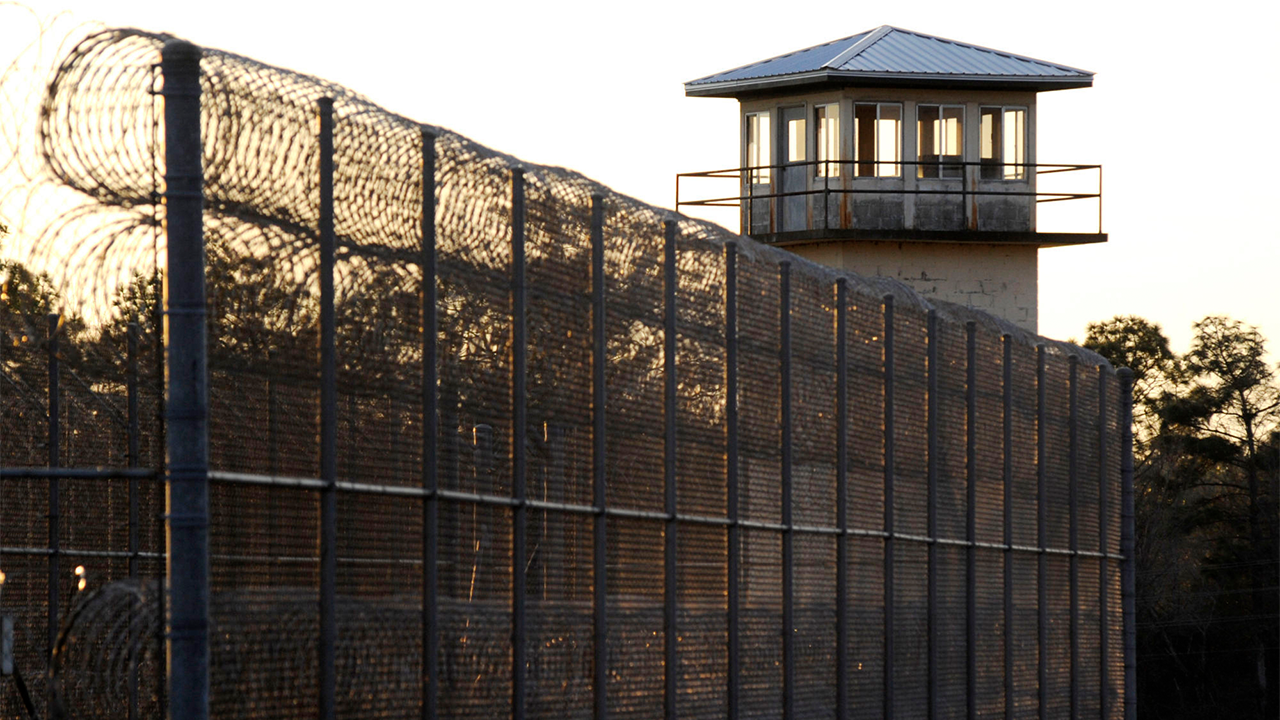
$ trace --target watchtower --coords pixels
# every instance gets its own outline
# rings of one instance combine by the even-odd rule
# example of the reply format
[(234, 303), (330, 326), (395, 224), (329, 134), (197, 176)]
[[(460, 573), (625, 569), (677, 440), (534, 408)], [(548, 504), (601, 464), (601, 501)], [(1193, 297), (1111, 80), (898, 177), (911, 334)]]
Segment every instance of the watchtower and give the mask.
[[(1096, 165), (1049, 165), (1039, 163), (1036, 152), (1036, 98), (1040, 92), (1092, 86), (1092, 72), (888, 26), (883, 27), (691, 81), (684, 86), (688, 97), (735, 97), (741, 104), (741, 163), (736, 169), (682, 174), (677, 177), (677, 207), (739, 205), (742, 233), (822, 263), (866, 274), (896, 277), (924, 294), (987, 310), (1033, 332), (1037, 327), (1038, 249), (1107, 241), (1101, 230), (1101, 167)], [(1096, 232), (1038, 232), (1036, 207), (1040, 203), (1082, 199), (1097, 200), (1099, 222)], [(696, 178), (734, 178), (740, 186), (737, 197), (681, 198), (681, 180)], [(1072, 172), (1086, 176), (1083, 192), (1038, 190), (1036, 176)]]

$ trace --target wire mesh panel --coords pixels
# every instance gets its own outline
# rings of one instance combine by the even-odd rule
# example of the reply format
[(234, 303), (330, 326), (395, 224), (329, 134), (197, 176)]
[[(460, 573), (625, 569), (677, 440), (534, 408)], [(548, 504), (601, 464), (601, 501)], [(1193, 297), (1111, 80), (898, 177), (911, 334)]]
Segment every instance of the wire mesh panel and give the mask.
[[(1014, 717), (1037, 717), (1039, 713), (1039, 555), (1013, 552), (1006, 554), (1006, 562), (1011, 564), (1012, 583), (1012, 614), (1007, 620), (1013, 639), (1013, 692), (1009, 700), (1014, 710)], [(1037, 448), (1033, 442), (1021, 442), (1012, 447), (1011, 507), (1013, 544), (1024, 547), (1038, 547), (1040, 506), (1037, 479)], [(1036, 352), (1034, 348), (1015, 345), (1012, 349), (1011, 391), (1013, 398), (1011, 412), (1014, 434), (1034, 437), (1037, 432), (1036, 379)]]
[[(928, 536), (927, 427), (927, 397), (926, 325), (924, 313), (917, 307), (895, 307), (893, 330), (895, 401), (890, 411), (894, 414), (894, 483), (893, 532), (919, 537)], [(896, 542), (893, 572), (894, 594), (894, 668), (892, 681), (896, 689), (893, 712), (900, 717), (927, 716), (930, 692), (929, 677), (928, 549), (924, 544)]]
[[(1046, 361), (1045, 382), (1046, 401), (1045, 450), (1046, 496), (1041, 498), (1042, 516), (1047, 524), (1046, 535), (1048, 547), (1069, 548), (1072, 518), (1070, 466), (1070, 438), (1068, 398), (1068, 371), (1066, 358), (1048, 357)], [(1070, 561), (1065, 556), (1046, 557), (1048, 604), (1046, 619), (1048, 626), (1045, 660), (1047, 711), (1054, 715), (1069, 714), (1071, 707), (1071, 648)]]
[[(848, 335), (849, 392), (848, 405), (850, 409), (849, 473), (850, 499), (847, 522), (849, 527), (873, 530), (882, 527), (884, 512), (884, 448), (883, 339), (884, 333), (881, 299), (854, 294), (847, 309)], [(855, 536), (851, 542), (850, 583), (848, 603), (850, 608), (849, 689), (854, 718), (878, 718), (884, 716), (885, 628), (884, 595), (884, 540), (877, 536)]]
[(744, 577), (742, 591), (743, 605), (741, 627), (743, 649), (741, 687), (743, 698), (742, 716), (746, 718), (778, 717), (782, 714), (783, 698), (781, 635), (783, 631), (781, 620), (782, 603), (781, 540), (778, 533), (766, 530), (748, 530), (743, 532), (743, 551)]
[[(973, 496), (977, 502), (973, 508), (975, 537), (978, 542), (999, 546), (1005, 542), (1005, 498), (1003, 436), (1003, 343), (995, 333), (975, 332), (974, 411), (975, 463)], [(975, 590), (977, 601), (975, 622), (977, 646), (972, 650), (975, 656), (984, 660), (976, 667), (974, 712), (981, 717), (1001, 717), (1005, 715), (1006, 622), (1004, 603), (1005, 572), (1010, 553), (991, 549), (981, 549), (975, 555)]]
[[(790, 305), (792, 341), (791, 374), (793, 465), (792, 471), (793, 523), (810, 527), (835, 527), (837, 520), (836, 473), (834, 449), (836, 442), (835, 401), (830, 390), (836, 386), (835, 311), (832, 286), (820, 278), (797, 273), (790, 279)], [(795, 535), (795, 626), (792, 630), (795, 647), (795, 714), (804, 717), (834, 717), (837, 674), (834, 626), (836, 610), (836, 540), (829, 535), (804, 533)]]
[[(937, 401), (932, 404), (938, 416), (930, 423), (935, 437), (931, 446), (938, 452), (934, 461), (936, 490), (932, 501), (935, 525), (929, 535), (952, 538), (966, 538), (969, 499), (966, 471), (968, 433), (964, 430), (968, 424), (966, 398), (967, 370), (965, 327), (957, 323), (935, 323)], [(933, 639), (938, 644), (934, 654), (936, 686), (932, 697), (940, 717), (964, 717), (967, 701), (967, 624), (969, 598), (967, 592), (967, 548), (945, 546), (934, 548), (933, 571), (936, 585), (933, 611)], [(956, 428), (953, 432), (942, 432), (942, 428)]]
[[(5, 375), (3, 453), (5, 465), (38, 466), (46, 464), (48, 456), (49, 429), (47, 422), (48, 395), (47, 350), (42, 351), (44, 333), (37, 329), (43, 317), (33, 316), (28, 319), (14, 313), (4, 313), (5, 341), (0, 349), (3, 354)], [(48, 568), (46, 559), (40, 552), (20, 555), (10, 554), (3, 558), (6, 577), (2, 599), (14, 617), (16, 635), (14, 661), (16, 669), (29, 678), (32, 694), (41, 701), (48, 694), (45, 683), (48, 654), (46, 623), (48, 615)], [(0, 492), (0, 516), (3, 542), (7, 547), (47, 547), (48, 488), (46, 481), (26, 480), (7, 480)], [(14, 713), (21, 712), (20, 700), (6, 696), (7, 710)]]
[(663, 656), (662, 633), (662, 527), (658, 522), (620, 519), (610, 521), (609, 536), (612, 540), (609, 568), (610, 587), (609, 600), (609, 623), (610, 633), (609, 666), (617, 669), (610, 673), (609, 696), (609, 715), (632, 718), (661, 716), (662, 712), (662, 668)]
[[(895, 281), (837, 273), (698, 221), (672, 217), (563, 169), (525, 165), (453, 133), (395, 117), (341, 86), (207, 49), (201, 62), (204, 257), (208, 364), (209, 700), (212, 717), (600, 717), (722, 716), (832, 718), (1001, 716), (1121, 713), (1119, 394), (1090, 390), (1115, 375), (1101, 358), (963, 308), (925, 300)], [(64, 304), (97, 308), (61, 323), (61, 350), (51, 353), (41, 305), (0, 318), (3, 607), (17, 622), (16, 660), (37, 709), (85, 717), (162, 717), (166, 706), (162, 622), (167, 614), (162, 363), (163, 202), (162, 83), (153, 66), (168, 36), (114, 29), (85, 37), (57, 67), (42, 114), (44, 179), (92, 198), (79, 215), (104, 219), (77, 251), (84, 267), (66, 272)], [(85, 472), (61, 477), (31, 471), (49, 463)], [(0, 709), (17, 715), (21, 701), (4, 695)]]
[(693, 717), (713, 716), (725, 708), (727, 689), (727, 620), (725, 602), (727, 576), (725, 562), (727, 551), (725, 530), (719, 527), (693, 526), (681, 528), (678, 568), (679, 597), (680, 699), (679, 710), (682, 715)]

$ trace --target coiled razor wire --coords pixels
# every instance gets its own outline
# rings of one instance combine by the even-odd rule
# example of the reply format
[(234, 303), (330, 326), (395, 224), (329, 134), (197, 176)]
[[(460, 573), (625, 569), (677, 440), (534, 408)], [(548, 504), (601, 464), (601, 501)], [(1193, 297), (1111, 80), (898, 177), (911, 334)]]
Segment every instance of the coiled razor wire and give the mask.
[[(412, 278), (388, 279), (386, 264), (402, 264), (417, 272), (420, 237), (420, 124), (389, 112), (343, 86), (206, 47), (202, 63), (205, 198), (211, 247), (225, 246), (245, 256), (270, 259), (279, 277), (294, 280), (295, 294), (313, 284), (318, 217), (318, 126), (315, 105), (320, 98), (334, 97), (337, 120), (335, 198), (338, 251), (348, 259), (346, 285), (372, 280), (412, 283)], [(111, 29), (92, 34), (76, 45), (55, 71), (40, 111), (40, 142), (49, 173), (59, 181), (98, 202), (50, 224), (34, 251), (35, 258), (51, 261), (47, 253), (73, 248), (84, 261), (66, 262), (70, 285), (86, 289), (117, 286), (104, 280), (145, 267), (152, 260), (151, 226), (163, 220), (162, 192), (163, 156), (154, 138), (164, 135), (153, 94), (159, 92), (158, 51), (172, 36), (133, 29)], [(512, 167), (524, 168), (531, 187), (566, 216), (586, 217), (592, 193), (607, 195), (614, 227), (629, 225), (622, 233), (658, 229), (670, 212), (618, 194), (579, 174), (562, 168), (528, 165), (442, 128), (429, 127), (438, 137), (439, 226), (452, 259), (505, 274), (507, 257), (486, 251), (487, 243), (466, 241), (501, 234), (510, 211), (506, 187)], [(710, 223), (680, 216), (680, 237), (708, 254), (727, 241), (737, 242), (740, 252), (790, 262), (824, 281), (843, 276), (856, 291), (875, 301), (890, 293), (902, 307), (935, 308), (957, 324), (973, 319), (996, 334), (1009, 334), (1030, 345), (1045, 344), (1099, 366), (1107, 361), (1083, 348), (1034, 335), (999, 317), (923, 296), (896, 280), (836, 271), (730, 233)], [(682, 258), (680, 273), (703, 273), (705, 287), (720, 287), (723, 277), (695, 253)], [(620, 243), (613, 246), (619, 271), (635, 273), (634, 251)], [(96, 227), (80, 218), (95, 211), (111, 215), (113, 223)], [(110, 213), (114, 208), (133, 211), (128, 221)]]

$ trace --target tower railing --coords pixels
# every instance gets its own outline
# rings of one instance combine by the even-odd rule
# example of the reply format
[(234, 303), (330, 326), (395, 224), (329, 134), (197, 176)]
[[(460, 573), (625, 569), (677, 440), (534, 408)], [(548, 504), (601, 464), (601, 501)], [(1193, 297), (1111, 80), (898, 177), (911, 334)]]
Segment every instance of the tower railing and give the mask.
[[(681, 173), (676, 174), (675, 210), (696, 207), (738, 207), (744, 211), (741, 231), (746, 234), (761, 233), (752, 220), (763, 214), (767, 219), (767, 233), (778, 232), (779, 202), (788, 198), (805, 198), (808, 221), (803, 230), (824, 230), (843, 229), (839, 222), (831, 222), (832, 210), (843, 208), (846, 198), (883, 198), (887, 196), (953, 198), (961, 207), (975, 208), (986, 199), (1020, 199), (1037, 204), (1071, 201), (1096, 201), (1097, 217), (1094, 233), (1102, 234), (1102, 165), (1092, 164), (1018, 163), (985, 161), (933, 160), (905, 161), (815, 160)], [(738, 180), (739, 188), (737, 195), (689, 195), (689, 180)], [(1076, 190), (1042, 190), (1037, 187), (1037, 177), (1073, 173), (1083, 187)], [(786, 189), (785, 173), (803, 172), (803, 189)], [(965, 226), (957, 229), (978, 230), (976, 210), (968, 213)], [(1087, 173), (1093, 178), (1080, 178)]]

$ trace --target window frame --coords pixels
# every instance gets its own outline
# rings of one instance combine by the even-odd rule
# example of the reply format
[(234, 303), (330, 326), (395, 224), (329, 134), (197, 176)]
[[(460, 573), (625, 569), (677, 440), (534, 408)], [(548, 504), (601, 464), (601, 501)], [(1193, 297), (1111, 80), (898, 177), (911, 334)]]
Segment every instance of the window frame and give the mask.
[[(771, 117), (773, 111), (767, 109), (744, 113), (745, 145), (746, 159), (745, 168), (749, 183), (753, 185), (769, 185), (772, 181), (773, 124)], [(764, 155), (763, 162), (760, 162), (761, 148)], [(763, 116), (764, 121), (762, 130), (760, 120)]]
[[(1029, 133), (1028, 121), (1029, 115), (1029, 107), (1022, 105), (1002, 105), (988, 104), (979, 106), (979, 176), (982, 181), (1025, 182), (1029, 176), (1027, 164)], [(1014, 174), (1010, 175), (1011, 163), (1004, 156), (1006, 133), (1006, 114), (1011, 111), (1018, 111), (1022, 113), (1021, 132), (1019, 147), (1021, 151), (1021, 160), (1013, 160), (1012, 167)], [(991, 163), (984, 162), (989, 158), (982, 157), (984, 141), (982, 122), (984, 110), (998, 110), (1000, 118), (1000, 137), (992, 143), (993, 150), (998, 147), (1000, 152), (1000, 158), (993, 158)], [(997, 177), (989, 177), (987, 172), (998, 168), (1002, 168)]]
[[(853, 149), (853, 165), (852, 174), (855, 179), (900, 179), (904, 177), (903, 166), (904, 134), (904, 103), (897, 101), (854, 100), (852, 105), (853, 115), (850, 124), (851, 142)], [(897, 131), (894, 138), (895, 160), (881, 160), (880, 124), (885, 106), (897, 108)], [(871, 145), (874, 157), (864, 160), (860, 156), (858, 106), (875, 107), (876, 112), (872, 127)], [(892, 169), (892, 174), (882, 174), (882, 168), (887, 165)], [(863, 174), (864, 168), (870, 168), (870, 173)]]
[[(815, 170), (814, 175), (815, 179), (821, 180), (841, 177), (841, 120), (840, 101), (833, 101), (822, 103), (812, 103), (812, 114)], [(830, 147), (824, 147), (823, 139), (822, 120), (818, 117), (819, 111), (835, 113), (832, 119), (833, 128), (826, 138)], [(833, 150), (834, 157), (823, 158), (825, 150)]]
[[(916, 103), (917, 123), (916, 148), (917, 178), (925, 180), (964, 180), (965, 175), (966, 139), (965, 123), (966, 125), (967, 106), (963, 104), (938, 102), (934, 103)], [(935, 154), (937, 160), (925, 161), (922, 154), (923, 143), (921, 141), (923, 134), (921, 111), (925, 108), (937, 108), (939, 124), (946, 120), (945, 110), (959, 110), (959, 125), (957, 134), (959, 139), (958, 153), (953, 155)], [(942, 160), (949, 157), (959, 159), (951, 161)], [(936, 174), (927, 174), (931, 171)]]

